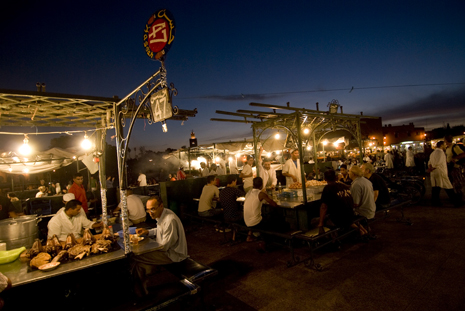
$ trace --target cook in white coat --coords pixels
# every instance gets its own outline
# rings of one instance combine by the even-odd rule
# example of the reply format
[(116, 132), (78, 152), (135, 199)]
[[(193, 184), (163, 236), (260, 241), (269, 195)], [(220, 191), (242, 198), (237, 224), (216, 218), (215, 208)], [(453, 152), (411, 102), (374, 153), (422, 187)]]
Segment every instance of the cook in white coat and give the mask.
[(283, 167), (282, 173), (286, 178), (286, 186), (288, 187), (292, 184), (296, 182), (298, 182), (302, 183), (301, 173), (301, 169), (298, 149), (296, 149), (291, 152), (291, 158), (287, 160)]

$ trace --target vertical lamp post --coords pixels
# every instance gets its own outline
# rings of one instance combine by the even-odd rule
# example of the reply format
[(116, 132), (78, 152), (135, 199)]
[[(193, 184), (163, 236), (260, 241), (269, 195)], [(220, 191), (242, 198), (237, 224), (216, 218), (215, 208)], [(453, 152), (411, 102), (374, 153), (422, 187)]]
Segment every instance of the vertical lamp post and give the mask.
[(322, 143), (323, 147), (323, 162), (325, 162), (326, 158), (325, 151), (324, 147), (327, 145), (328, 141), (326, 140), (325, 139)]

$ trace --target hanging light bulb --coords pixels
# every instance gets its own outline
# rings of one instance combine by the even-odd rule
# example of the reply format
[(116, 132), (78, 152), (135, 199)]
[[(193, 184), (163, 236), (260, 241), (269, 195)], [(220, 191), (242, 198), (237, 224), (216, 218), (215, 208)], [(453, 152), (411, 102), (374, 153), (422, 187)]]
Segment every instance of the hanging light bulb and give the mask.
[(28, 168), (24, 168), (23, 171), (23, 172), (27, 174), (29, 171), (29, 169)]
[(26, 133), (23, 142), (23, 144), (19, 149), (20, 154), (25, 155), (29, 155), (31, 152), (31, 148), (28, 144), (28, 137)]
[(303, 130), (304, 134), (307, 134), (311, 131), (307, 128), (306, 128)]
[(279, 139), (280, 138), (280, 134), (278, 133), (277, 134), (276, 133), (274, 137), (276, 138), (274, 139)]
[(85, 131), (84, 139), (81, 143), (81, 147), (85, 150), (87, 150), (91, 149), (92, 145), (91, 141), (88, 138), (86, 133)]
[(12, 172), (12, 168), (10, 166), (8, 169), (9, 172)]

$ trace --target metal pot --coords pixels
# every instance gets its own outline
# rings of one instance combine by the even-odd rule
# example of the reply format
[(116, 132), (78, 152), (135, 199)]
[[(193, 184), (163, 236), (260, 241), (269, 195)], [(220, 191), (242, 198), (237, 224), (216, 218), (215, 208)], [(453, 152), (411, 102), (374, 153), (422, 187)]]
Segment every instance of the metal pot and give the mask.
[(6, 243), (8, 250), (21, 247), (23, 246), (27, 248), (30, 248), (38, 237), (38, 222), (42, 219), (40, 219), (35, 215), (28, 215), (14, 218), (5, 219), (0, 221), (0, 242)]

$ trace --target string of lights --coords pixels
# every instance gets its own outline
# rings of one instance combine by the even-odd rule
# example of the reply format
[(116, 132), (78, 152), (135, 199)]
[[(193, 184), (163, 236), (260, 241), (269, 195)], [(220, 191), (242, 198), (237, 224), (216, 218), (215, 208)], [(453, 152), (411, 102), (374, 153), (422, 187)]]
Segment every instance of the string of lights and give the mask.
[[(347, 91), (350, 93), (356, 90), (380, 89), (397, 88), (417, 87), (440, 86), (465, 85), (465, 82), (456, 82), (452, 83), (442, 83), (420, 84), (392, 85), (380, 86), (373, 86), (355, 87), (353, 86), (349, 88), (320, 89), (316, 90), (291, 91), (283, 92), (259, 93), (255, 93), (245, 94), (243, 93), (239, 94), (227, 95), (227, 97), (235, 97), (235, 96), (244, 98), (248, 96), (260, 96), (275, 95), (290, 94), (309, 93), (328, 92)], [(176, 99), (217, 99), (225, 95), (206, 95), (204, 96), (184, 97), (180, 97)]]
[(64, 131), (44, 132), (32, 132), (28, 133), (12, 132), (0, 132), (0, 135), (18, 135), (22, 136), (27, 135), (50, 135), (63, 134), (72, 135), (76, 133), (84, 133), (91, 132), (91, 130), (94, 134), (96, 131), (106, 129), (111, 129), (115, 127), (111, 126), (110, 127), (106, 127), (98, 128), (90, 130), (84, 130)]

